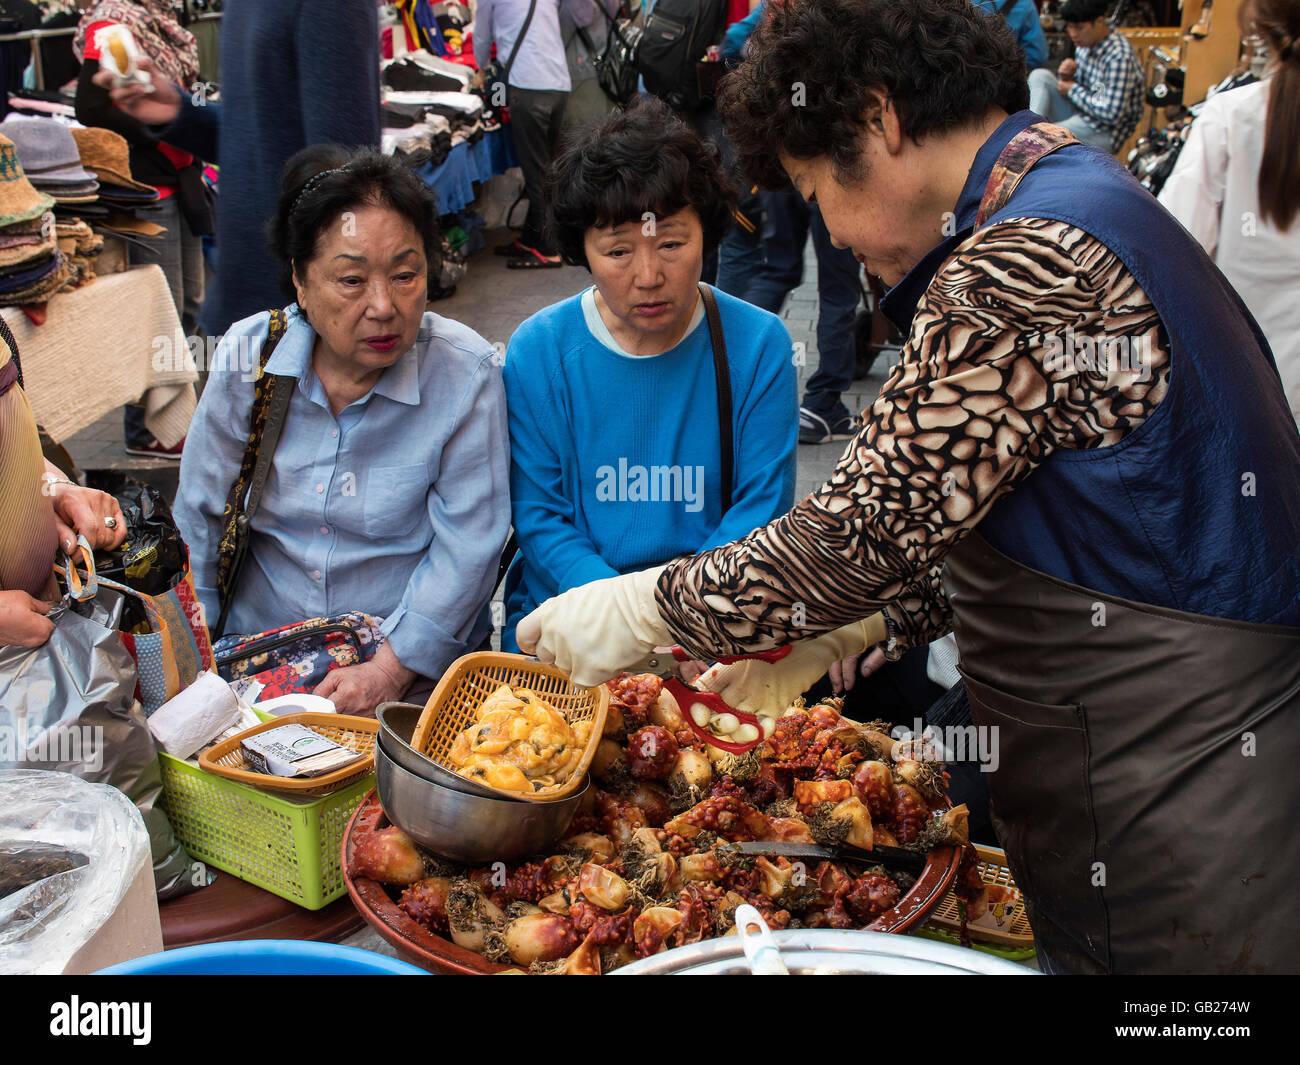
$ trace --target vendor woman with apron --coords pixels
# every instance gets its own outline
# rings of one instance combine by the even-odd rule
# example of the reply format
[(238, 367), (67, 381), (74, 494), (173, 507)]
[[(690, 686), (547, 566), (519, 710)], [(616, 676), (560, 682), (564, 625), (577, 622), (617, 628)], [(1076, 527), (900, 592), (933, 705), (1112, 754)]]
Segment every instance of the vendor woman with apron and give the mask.
[(882, 641), (890, 658), (954, 630), (975, 724), (994, 728), (1000, 763), (989, 781), (997, 831), (1025, 896), (1045, 969), (1078, 972), (1279, 972), (1300, 969), (1300, 925), (1291, 917), (1300, 857), (1291, 840), (1300, 811), (1300, 442), (1268, 346), (1237, 295), (1192, 238), (1112, 158), (1026, 110), (1025, 67), (1008, 29), (960, 0), (793, 0), (773, 6), (753, 37), (748, 60), (724, 82), (720, 107), (750, 175), (769, 184), (788, 178), (822, 213), (830, 233), (891, 287), (883, 308), (909, 338), (896, 365), (828, 482), (787, 514), (740, 541), (657, 569), (596, 582), (550, 600), (518, 625), (518, 642), (588, 685), (607, 678), (659, 645), (677, 643), (699, 658), (794, 644), (782, 661), (728, 666), (716, 688), (737, 707), (781, 706), (840, 658)]

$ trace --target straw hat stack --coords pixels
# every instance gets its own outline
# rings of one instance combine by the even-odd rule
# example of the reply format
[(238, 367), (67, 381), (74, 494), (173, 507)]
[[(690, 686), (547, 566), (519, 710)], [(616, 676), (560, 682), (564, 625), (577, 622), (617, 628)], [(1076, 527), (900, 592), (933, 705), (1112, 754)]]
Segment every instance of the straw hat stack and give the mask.
[(56, 203), (51, 197), (37, 190), (25, 176), (14, 142), (0, 133), (0, 306), (22, 306), (44, 302), (67, 283), (72, 275), (72, 268), (59, 251), (55, 223), (51, 212)]
[(90, 205), (98, 205), (100, 187), (95, 175), (83, 169), (77, 143), (70, 128), (61, 122), (50, 119), (12, 114), (0, 124), (0, 133), (13, 140), (25, 175), (34, 187), (55, 200), (55, 219), (54, 234), (59, 250), (72, 271), (68, 287), (77, 287), (95, 279), (94, 260), (103, 247), (103, 241), (78, 214), (104, 210)]
[(95, 221), (98, 226), (126, 237), (155, 236), (167, 232), (164, 227), (136, 217), (135, 210), (142, 207), (147, 209), (157, 203), (159, 196), (158, 189), (132, 179), (129, 160), (129, 146), (125, 139), (110, 129), (97, 128), (75, 128), (71, 131), (80, 154), (81, 164), (96, 175), (99, 185), (99, 202), (109, 209), (106, 216)]
[(71, 206), (95, 203), (100, 187), (94, 175), (83, 168), (76, 142), (69, 127), (53, 119), (10, 114), (0, 125), (0, 132), (14, 142), (26, 176), (36, 189), (52, 197), (58, 206)]

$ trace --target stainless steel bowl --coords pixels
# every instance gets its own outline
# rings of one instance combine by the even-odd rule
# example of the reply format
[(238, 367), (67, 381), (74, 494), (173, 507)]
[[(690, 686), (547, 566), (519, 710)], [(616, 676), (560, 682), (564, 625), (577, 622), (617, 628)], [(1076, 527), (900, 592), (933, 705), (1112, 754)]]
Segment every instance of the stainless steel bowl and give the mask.
[[(871, 974), (932, 975), (942, 974), (1035, 975), (1033, 969), (978, 951), (909, 936), (856, 930), (790, 929), (771, 932), (774, 943), (791, 975)], [(731, 935), (662, 952), (615, 970), (613, 975), (714, 975), (751, 973), (739, 935)]]
[(390, 756), (396, 763), (413, 774), (463, 793), (501, 799), (501, 795), (470, 779), (441, 766), (411, 746), (410, 742), (424, 708), (415, 704), (388, 702), (376, 707), (376, 717), (380, 724), (381, 737)]
[(461, 793), (413, 773), (399, 765), (387, 751), (382, 733), (375, 747), (376, 782), (380, 801), (389, 820), (430, 851), (455, 861), (477, 863), (514, 860), (547, 848), (565, 833), (590, 785), (589, 779), (574, 795), (550, 802), (525, 802)]

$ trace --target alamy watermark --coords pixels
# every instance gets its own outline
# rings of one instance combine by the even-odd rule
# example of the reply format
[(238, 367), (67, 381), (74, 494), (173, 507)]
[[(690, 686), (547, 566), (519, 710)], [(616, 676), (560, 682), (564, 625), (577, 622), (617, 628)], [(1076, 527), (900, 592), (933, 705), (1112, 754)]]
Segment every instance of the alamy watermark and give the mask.
[(1150, 334), (1134, 336), (1095, 336), (1076, 332), (1068, 325), (1062, 334), (1049, 334), (1040, 338), (1045, 351), (1043, 363), (1045, 372), (1052, 374), (1071, 371), (1105, 373), (1116, 371), (1134, 374), (1136, 381), (1145, 382), (1151, 379), (1152, 345)]
[(601, 502), (674, 502), (683, 503), (687, 512), (698, 512), (703, 509), (704, 491), (704, 466), (668, 466), (629, 464), (626, 458), (620, 457), (617, 466), (603, 465), (597, 468), (596, 499)]
[(915, 718), (911, 729), (900, 725), (892, 729), (890, 734), (893, 739), (907, 743), (923, 757), (917, 759), (939, 761), (950, 764), (969, 762), (978, 762), (981, 772), (995, 772), (1000, 764), (998, 726), (955, 725), (945, 726), (926, 725), (920, 718)]
[(93, 772), (103, 768), (105, 743), (103, 727), (60, 723), (39, 732), (33, 737), (29, 733), (26, 717), (19, 716), (16, 725), (6, 724), (0, 725), (0, 765), (19, 763), (26, 768), (37, 768), (42, 766), (79, 765)]

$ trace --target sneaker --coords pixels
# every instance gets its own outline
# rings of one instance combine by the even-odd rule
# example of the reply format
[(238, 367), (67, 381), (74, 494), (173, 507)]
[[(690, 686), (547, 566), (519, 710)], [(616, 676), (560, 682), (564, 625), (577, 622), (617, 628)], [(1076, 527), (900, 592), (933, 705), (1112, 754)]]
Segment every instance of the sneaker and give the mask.
[(179, 462), (182, 457), (182, 453), (186, 438), (183, 439), (171, 447), (165, 448), (155, 439), (145, 445), (134, 445), (129, 443), (125, 444), (125, 451), (131, 455), (146, 457)]
[(855, 436), (861, 427), (860, 419), (845, 415), (834, 423), (804, 407), (800, 407), (798, 442), (802, 444), (821, 444), (847, 440)]

